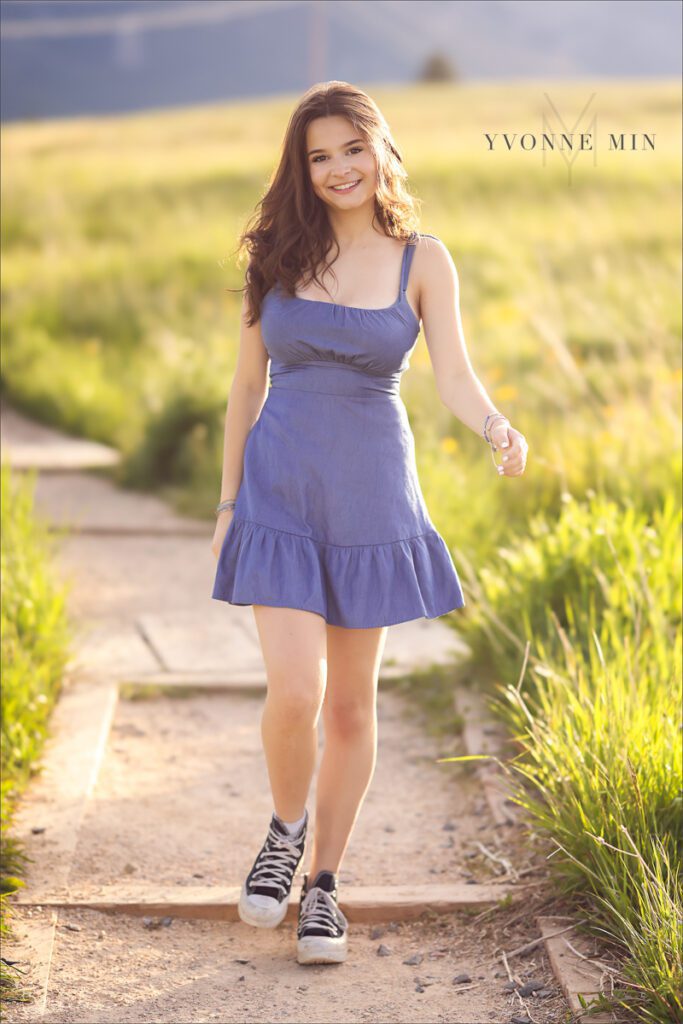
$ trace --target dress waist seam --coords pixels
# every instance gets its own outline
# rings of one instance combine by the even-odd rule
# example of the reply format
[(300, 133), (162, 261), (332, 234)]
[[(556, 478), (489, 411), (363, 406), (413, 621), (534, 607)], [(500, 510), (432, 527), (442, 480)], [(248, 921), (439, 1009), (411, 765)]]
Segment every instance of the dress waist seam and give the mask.
[[(287, 385), (271, 384), (270, 390), (293, 390), (309, 394), (315, 394), (366, 401), (369, 397), (368, 393), (361, 395), (355, 394), (351, 394), (347, 392), (331, 392), (323, 391), (318, 388), (306, 388), (294, 387)], [(397, 391), (385, 391), (378, 389), (369, 389), (370, 392), (376, 395), (384, 395), (395, 398), (400, 398), (400, 393)]]
[(318, 365), (330, 366), (341, 369), (349, 370), (372, 377), (377, 377), (380, 379), (384, 377), (392, 376), (403, 371), (395, 371), (389, 374), (372, 374), (360, 367), (334, 359), (314, 359), (305, 362), (289, 363), (284, 364), (286, 368), (285, 372), (289, 369), (296, 369), (314, 367)]
[(234, 514), (230, 525), (236, 521), (252, 524), (266, 529), (303, 539), (319, 545), (340, 548), (369, 548), (390, 546), (400, 544), (433, 536), (436, 531), (432, 528), (420, 534), (398, 539), (390, 542), (382, 542), (375, 544), (340, 545), (329, 542), (325, 542), (309, 536), (296, 533), (272, 526), (247, 518), (238, 516)]

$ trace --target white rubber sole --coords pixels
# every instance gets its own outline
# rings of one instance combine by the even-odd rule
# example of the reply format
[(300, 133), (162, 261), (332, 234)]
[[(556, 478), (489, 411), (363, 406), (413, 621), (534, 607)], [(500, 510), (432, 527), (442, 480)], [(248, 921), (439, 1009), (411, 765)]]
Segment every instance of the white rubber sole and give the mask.
[(242, 888), (238, 905), (238, 913), (241, 920), (245, 923), (254, 927), (267, 928), (275, 928), (283, 921), (287, 914), (289, 903), (289, 898), (285, 898), (280, 906), (271, 909), (253, 905), (248, 902), (247, 886), (245, 881)]
[(319, 936), (305, 936), (297, 940), (297, 960), (299, 964), (320, 964), (344, 962), (347, 958), (348, 948), (348, 937), (346, 933), (338, 938)]

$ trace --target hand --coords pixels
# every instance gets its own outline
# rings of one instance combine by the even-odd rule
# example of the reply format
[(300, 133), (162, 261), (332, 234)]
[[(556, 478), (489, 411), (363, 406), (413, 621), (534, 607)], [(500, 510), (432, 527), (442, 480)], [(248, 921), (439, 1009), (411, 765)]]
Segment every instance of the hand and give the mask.
[(222, 548), (223, 543), (234, 514), (234, 510), (230, 509), (225, 509), (218, 514), (214, 535), (211, 548), (217, 561)]
[(488, 433), (494, 444), (502, 453), (502, 461), (498, 468), (499, 476), (519, 476), (525, 471), (528, 448), (525, 436), (512, 427), (507, 420), (496, 420)]

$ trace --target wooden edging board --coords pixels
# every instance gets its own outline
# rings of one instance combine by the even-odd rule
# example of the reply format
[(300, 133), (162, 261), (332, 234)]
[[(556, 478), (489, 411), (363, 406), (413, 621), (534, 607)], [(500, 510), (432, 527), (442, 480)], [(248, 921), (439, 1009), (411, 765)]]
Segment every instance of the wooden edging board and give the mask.
[[(463, 721), (462, 739), (467, 756), (490, 755), (503, 759), (506, 734), (503, 724), (494, 720), (486, 707), (485, 695), (474, 689), (455, 687), (453, 703), (454, 709)], [(472, 763), (481, 785), (496, 825), (511, 825), (517, 822), (516, 805), (512, 802), (508, 783), (496, 761), (492, 759)]]
[[(49, 864), (49, 878), (44, 873), (48, 866), (35, 863), (29, 870), (27, 885), (11, 897), (11, 906), (36, 905), (29, 895), (35, 889), (44, 889), (48, 883), (52, 891), (67, 888), (79, 832), (89, 799), (96, 784), (118, 700), (118, 686), (106, 683), (71, 684), (67, 678), (52, 713), (50, 735), (46, 741), (40, 761), (41, 772), (31, 783), (33, 800), (19, 803), (12, 821), (12, 834), (28, 845), (39, 807), (40, 825), (49, 831), (52, 842)], [(59, 924), (59, 903), (57, 909), (48, 915), (23, 916), (20, 925), (22, 943), (30, 955), (30, 973), (27, 980), (37, 993), (34, 1004), (39, 1017), (46, 1012), (48, 984), (56, 931)]]
[(578, 1024), (614, 1024), (625, 1019), (611, 1012), (589, 1013), (581, 1003), (581, 996), (588, 1005), (603, 991), (602, 978), (608, 974), (608, 970), (601, 970), (598, 962), (592, 957), (588, 938), (574, 928), (568, 929), (569, 919), (546, 916), (536, 918), (552, 968), (572, 1012), (579, 1015), (577, 1019)]
[[(581, 958), (588, 955), (586, 938), (578, 934), (573, 927), (570, 933), (571, 919), (547, 917), (536, 918), (553, 971), (573, 1013), (579, 1013), (577, 1022), (588, 1024), (615, 1024), (620, 1019), (609, 1011), (598, 1014), (582, 1013), (581, 997), (589, 1004), (600, 992), (603, 972), (590, 961)], [(453, 706), (463, 720), (463, 741), (467, 755), (489, 754), (504, 758), (505, 726), (494, 720), (486, 705), (485, 694), (472, 689), (456, 689)], [(516, 805), (509, 804), (509, 793), (506, 781), (496, 761), (474, 762), (495, 822), (500, 823), (517, 821)], [(573, 953), (566, 941), (566, 935), (571, 935), (570, 943), (582, 956)]]
[[(164, 886), (143, 883), (97, 887), (90, 890), (25, 894), (18, 902), (22, 905), (87, 909), (141, 915), (232, 921), (239, 920), (238, 908), (241, 886)], [(472, 885), (455, 883), (447, 884), (368, 886), (341, 886), (339, 894), (339, 906), (352, 922), (374, 922), (415, 919), (426, 911), (442, 913), (471, 909), (478, 911), (492, 906), (517, 890), (523, 892), (525, 887), (490, 884)], [(298, 893), (291, 892), (286, 920), (295, 920), (298, 912)]]

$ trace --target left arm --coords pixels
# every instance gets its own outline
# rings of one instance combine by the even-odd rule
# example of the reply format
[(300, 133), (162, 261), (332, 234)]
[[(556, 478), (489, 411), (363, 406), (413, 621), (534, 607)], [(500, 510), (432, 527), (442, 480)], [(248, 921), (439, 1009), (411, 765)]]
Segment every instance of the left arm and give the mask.
[[(498, 411), (472, 367), (466, 345), (460, 312), (458, 274), (450, 253), (442, 242), (433, 238), (422, 238), (423, 248), (420, 277), (420, 309), (426, 341), (435, 376), (437, 391), (444, 405), (467, 426), (483, 438), (482, 431), (487, 415)], [(499, 418), (493, 422), (489, 434), (496, 447), (507, 449), (504, 458), (505, 475), (520, 475), (524, 470), (526, 459), (526, 439), (506, 421)]]

